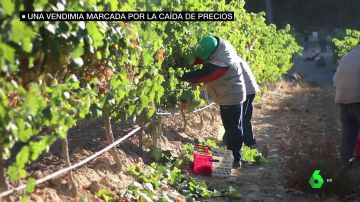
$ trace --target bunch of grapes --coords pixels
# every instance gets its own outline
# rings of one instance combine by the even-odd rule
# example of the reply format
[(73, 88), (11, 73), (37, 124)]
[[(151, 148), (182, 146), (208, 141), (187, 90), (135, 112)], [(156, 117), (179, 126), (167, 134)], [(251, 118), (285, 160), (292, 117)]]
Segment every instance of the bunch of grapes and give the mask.
[(85, 72), (85, 79), (88, 81), (95, 79), (96, 84), (100, 94), (104, 94), (108, 92), (109, 88), (109, 84), (108, 82), (111, 78), (113, 75), (113, 70), (109, 67), (112, 65), (104, 62), (102, 63), (98, 63), (94, 64), (93, 69), (87, 69)]

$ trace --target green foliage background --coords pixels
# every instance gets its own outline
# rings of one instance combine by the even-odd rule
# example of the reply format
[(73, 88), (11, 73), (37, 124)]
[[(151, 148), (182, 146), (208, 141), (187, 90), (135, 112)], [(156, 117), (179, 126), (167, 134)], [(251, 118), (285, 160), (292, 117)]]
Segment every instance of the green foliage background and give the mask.
[(343, 56), (356, 46), (360, 41), (360, 31), (348, 29), (349, 30), (345, 30), (345, 35), (341, 36), (335, 36), (332, 41), (334, 45), (335, 59), (338, 63), (340, 59)]

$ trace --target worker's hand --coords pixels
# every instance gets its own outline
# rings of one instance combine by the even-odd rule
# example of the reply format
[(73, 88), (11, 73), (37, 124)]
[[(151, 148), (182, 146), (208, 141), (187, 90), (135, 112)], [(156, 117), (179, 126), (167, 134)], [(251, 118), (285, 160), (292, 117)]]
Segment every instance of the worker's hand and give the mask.
[(199, 91), (203, 90), (206, 90), (206, 85), (204, 84), (200, 84), (196, 86), (197, 90), (201, 90)]
[(186, 68), (188, 69), (192, 67), (195, 63), (195, 58), (194, 56), (189, 54), (190, 55), (186, 55), (174, 56), (175, 58), (175, 66), (179, 68)]
[(191, 55), (186, 55), (185, 57), (185, 61), (187, 66), (191, 66), (194, 65), (195, 61), (195, 57)]

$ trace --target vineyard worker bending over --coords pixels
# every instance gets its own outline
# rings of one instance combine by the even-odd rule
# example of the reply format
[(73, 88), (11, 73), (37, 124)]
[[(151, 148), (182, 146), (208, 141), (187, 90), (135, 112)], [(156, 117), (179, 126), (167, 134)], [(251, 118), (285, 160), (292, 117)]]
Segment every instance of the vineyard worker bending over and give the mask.
[[(252, 124), (251, 122), (253, 111), (253, 101), (256, 95), (260, 90), (260, 89), (256, 81), (256, 79), (249, 65), (245, 60), (241, 59), (241, 63), (240, 63), (242, 70), (245, 84), (246, 94), (246, 99), (244, 103), (243, 104), (243, 112), (242, 116), (243, 120), (243, 141), (246, 146), (251, 147), (255, 146), (256, 144), (256, 140), (253, 134)], [(226, 142), (228, 138), (228, 134), (226, 133), (225, 133), (223, 138), (224, 142)]]
[(337, 103), (340, 105), (342, 128), (342, 141), (340, 151), (341, 155), (341, 159), (344, 163), (353, 157), (355, 146), (359, 135), (360, 129), (360, 42), (351, 51), (341, 58), (340, 62), (334, 77), (336, 90), (335, 101)]
[(235, 48), (227, 40), (212, 36), (206, 36), (200, 40), (199, 45), (196, 51), (196, 64), (200, 64), (203, 63), (203, 67), (199, 70), (187, 73), (184, 74), (180, 80), (195, 83), (206, 83), (208, 92), (211, 99), (220, 106), (220, 112), (225, 131), (228, 136), (226, 143), (228, 149), (232, 150), (234, 158), (234, 167), (238, 167), (241, 166), (241, 153), (240, 153), (243, 141), (243, 136), (242, 105), (246, 98), (245, 87), (241, 64), (241, 59), (236, 52)]

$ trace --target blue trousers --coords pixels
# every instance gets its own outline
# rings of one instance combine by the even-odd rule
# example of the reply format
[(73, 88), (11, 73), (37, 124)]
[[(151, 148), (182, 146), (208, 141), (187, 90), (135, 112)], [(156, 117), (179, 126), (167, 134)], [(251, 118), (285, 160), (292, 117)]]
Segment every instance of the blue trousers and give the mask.
[(225, 128), (225, 133), (223, 139), (228, 149), (232, 151), (235, 163), (241, 160), (241, 153), (240, 153), (243, 142), (243, 127), (242, 114), (243, 116), (242, 108), (242, 104), (238, 104), (240, 105), (220, 105), (220, 112), (224, 128)]
[(253, 101), (255, 97), (255, 94), (249, 94), (251, 95), (247, 95), (247, 99), (246, 100), (243, 104), (243, 140), (245, 145), (250, 147), (256, 144), (256, 141), (253, 134), (252, 124), (251, 122), (253, 111)]
[(340, 104), (341, 115), (342, 129), (342, 141), (340, 150), (342, 162), (346, 162), (353, 157), (353, 155), (357, 140), (359, 135), (360, 129), (360, 103), (356, 103), (352, 104)]

